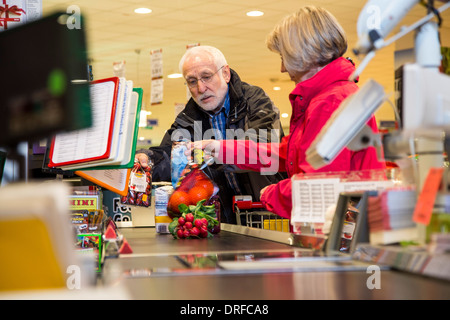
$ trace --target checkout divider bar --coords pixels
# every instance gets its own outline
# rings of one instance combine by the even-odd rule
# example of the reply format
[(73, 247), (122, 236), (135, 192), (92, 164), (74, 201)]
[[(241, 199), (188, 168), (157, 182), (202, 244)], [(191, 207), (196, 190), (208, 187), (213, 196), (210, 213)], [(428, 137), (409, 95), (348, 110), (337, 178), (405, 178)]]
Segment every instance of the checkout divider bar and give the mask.
[(281, 243), (286, 244), (292, 246), (316, 250), (323, 250), (326, 242), (326, 237), (317, 235), (296, 234), (258, 228), (249, 227), (240, 225), (236, 225), (224, 223), (221, 223), (221, 230), (262, 239)]

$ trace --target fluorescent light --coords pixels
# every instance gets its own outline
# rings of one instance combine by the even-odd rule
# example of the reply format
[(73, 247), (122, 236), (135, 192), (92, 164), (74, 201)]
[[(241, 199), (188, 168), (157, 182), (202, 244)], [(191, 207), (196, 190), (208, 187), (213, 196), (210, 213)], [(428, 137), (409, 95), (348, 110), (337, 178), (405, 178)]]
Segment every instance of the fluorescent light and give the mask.
[(168, 78), (174, 79), (178, 78), (182, 78), (182, 74), (178, 73), (172, 73), (174, 74), (170, 74), (169, 73)]
[(82, 83), (87, 83), (88, 81), (89, 80), (81, 79), (74, 79), (70, 81), (72, 82), (71, 83), (77, 84)]
[(264, 12), (256, 10), (254, 11), (250, 11), (246, 13), (247, 16), (252, 17), (256, 17), (264, 15)]
[(279, 91), (281, 90), (281, 87), (276, 86), (272, 88), (274, 89), (272, 90)]
[(286, 118), (289, 117), (288, 113), (282, 113), (281, 116), (282, 118)]
[(138, 8), (134, 10), (135, 13), (142, 14), (148, 14), (152, 12), (152, 10), (148, 8)]

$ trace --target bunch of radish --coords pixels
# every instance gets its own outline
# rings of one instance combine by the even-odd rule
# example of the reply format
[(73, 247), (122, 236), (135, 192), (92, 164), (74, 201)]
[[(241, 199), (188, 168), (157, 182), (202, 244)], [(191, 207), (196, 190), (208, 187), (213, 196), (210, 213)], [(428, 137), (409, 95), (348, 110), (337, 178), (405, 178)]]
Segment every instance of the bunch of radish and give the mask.
[(219, 222), (216, 218), (215, 205), (204, 205), (205, 200), (197, 202), (197, 205), (188, 205), (180, 204), (179, 207), (180, 212), (182, 213), (180, 217), (173, 219), (169, 226), (170, 233), (177, 239), (182, 239), (203, 238), (212, 237), (216, 226), (218, 226)]

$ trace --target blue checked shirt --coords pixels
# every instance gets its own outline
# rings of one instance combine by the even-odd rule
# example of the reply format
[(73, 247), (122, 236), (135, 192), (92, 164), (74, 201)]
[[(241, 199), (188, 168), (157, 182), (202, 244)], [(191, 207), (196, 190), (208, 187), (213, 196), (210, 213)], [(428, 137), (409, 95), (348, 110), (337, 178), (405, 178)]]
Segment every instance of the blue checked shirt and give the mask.
[(211, 125), (214, 131), (216, 140), (222, 140), (226, 139), (226, 123), (227, 119), (230, 109), (230, 100), (228, 92), (227, 94), (224, 103), (223, 107), (220, 110), (220, 111), (213, 115), (211, 115), (210, 119)]
[[(216, 114), (210, 115), (210, 119), (211, 125), (214, 131), (216, 141), (217, 140), (222, 140), (226, 139), (226, 124), (228, 116), (230, 109), (230, 102), (229, 93), (227, 93), (223, 106)], [(228, 172), (224, 172), (229, 184), (234, 190), (237, 194), (241, 194), (240, 188), (238, 182), (234, 173)]]

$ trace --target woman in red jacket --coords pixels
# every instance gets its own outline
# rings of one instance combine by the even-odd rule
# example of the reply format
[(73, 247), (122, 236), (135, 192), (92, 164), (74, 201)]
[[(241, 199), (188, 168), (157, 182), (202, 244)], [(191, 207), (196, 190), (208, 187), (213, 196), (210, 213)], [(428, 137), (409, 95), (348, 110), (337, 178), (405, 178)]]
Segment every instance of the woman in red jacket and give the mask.
[[(385, 163), (379, 161), (374, 146), (357, 152), (344, 148), (341, 152), (331, 163), (319, 169), (313, 168), (306, 160), (306, 151), (334, 112), (336, 111), (343, 100), (357, 91), (358, 87), (355, 83), (348, 80), (355, 69), (353, 63), (341, 56), (347, 51), (347, 41), (344, 31), (332, 14), (325, 9), (308, 6), (282, 20), (267, 37), (268, 49), (281, 55), (281, 72), (287, 72), (296, 86), (289, 96), (292, 107), (289, 133), (281, 142), (265, 144), (248, 141), (211, 141), (203, 143), (202, 148), (220, 150), (214, 154), (219, 162), (232, 163), (241, 169), (260, 170), (263, 175), (265, 169), (270, 171), (276, 167), (280, 171), (287, 171), (289, 177), (295, 174), (318, 172), (328, 172), (379, 169), (385, 168)], [(267, 209), (283, 217), (290, 218), (292, 207), (292, 196), (291, 179), (289, 178), (268, 186), (261, 191), (261, 201)], [(367, 122), (374, 132), (379, 132), (374, 116)]]

